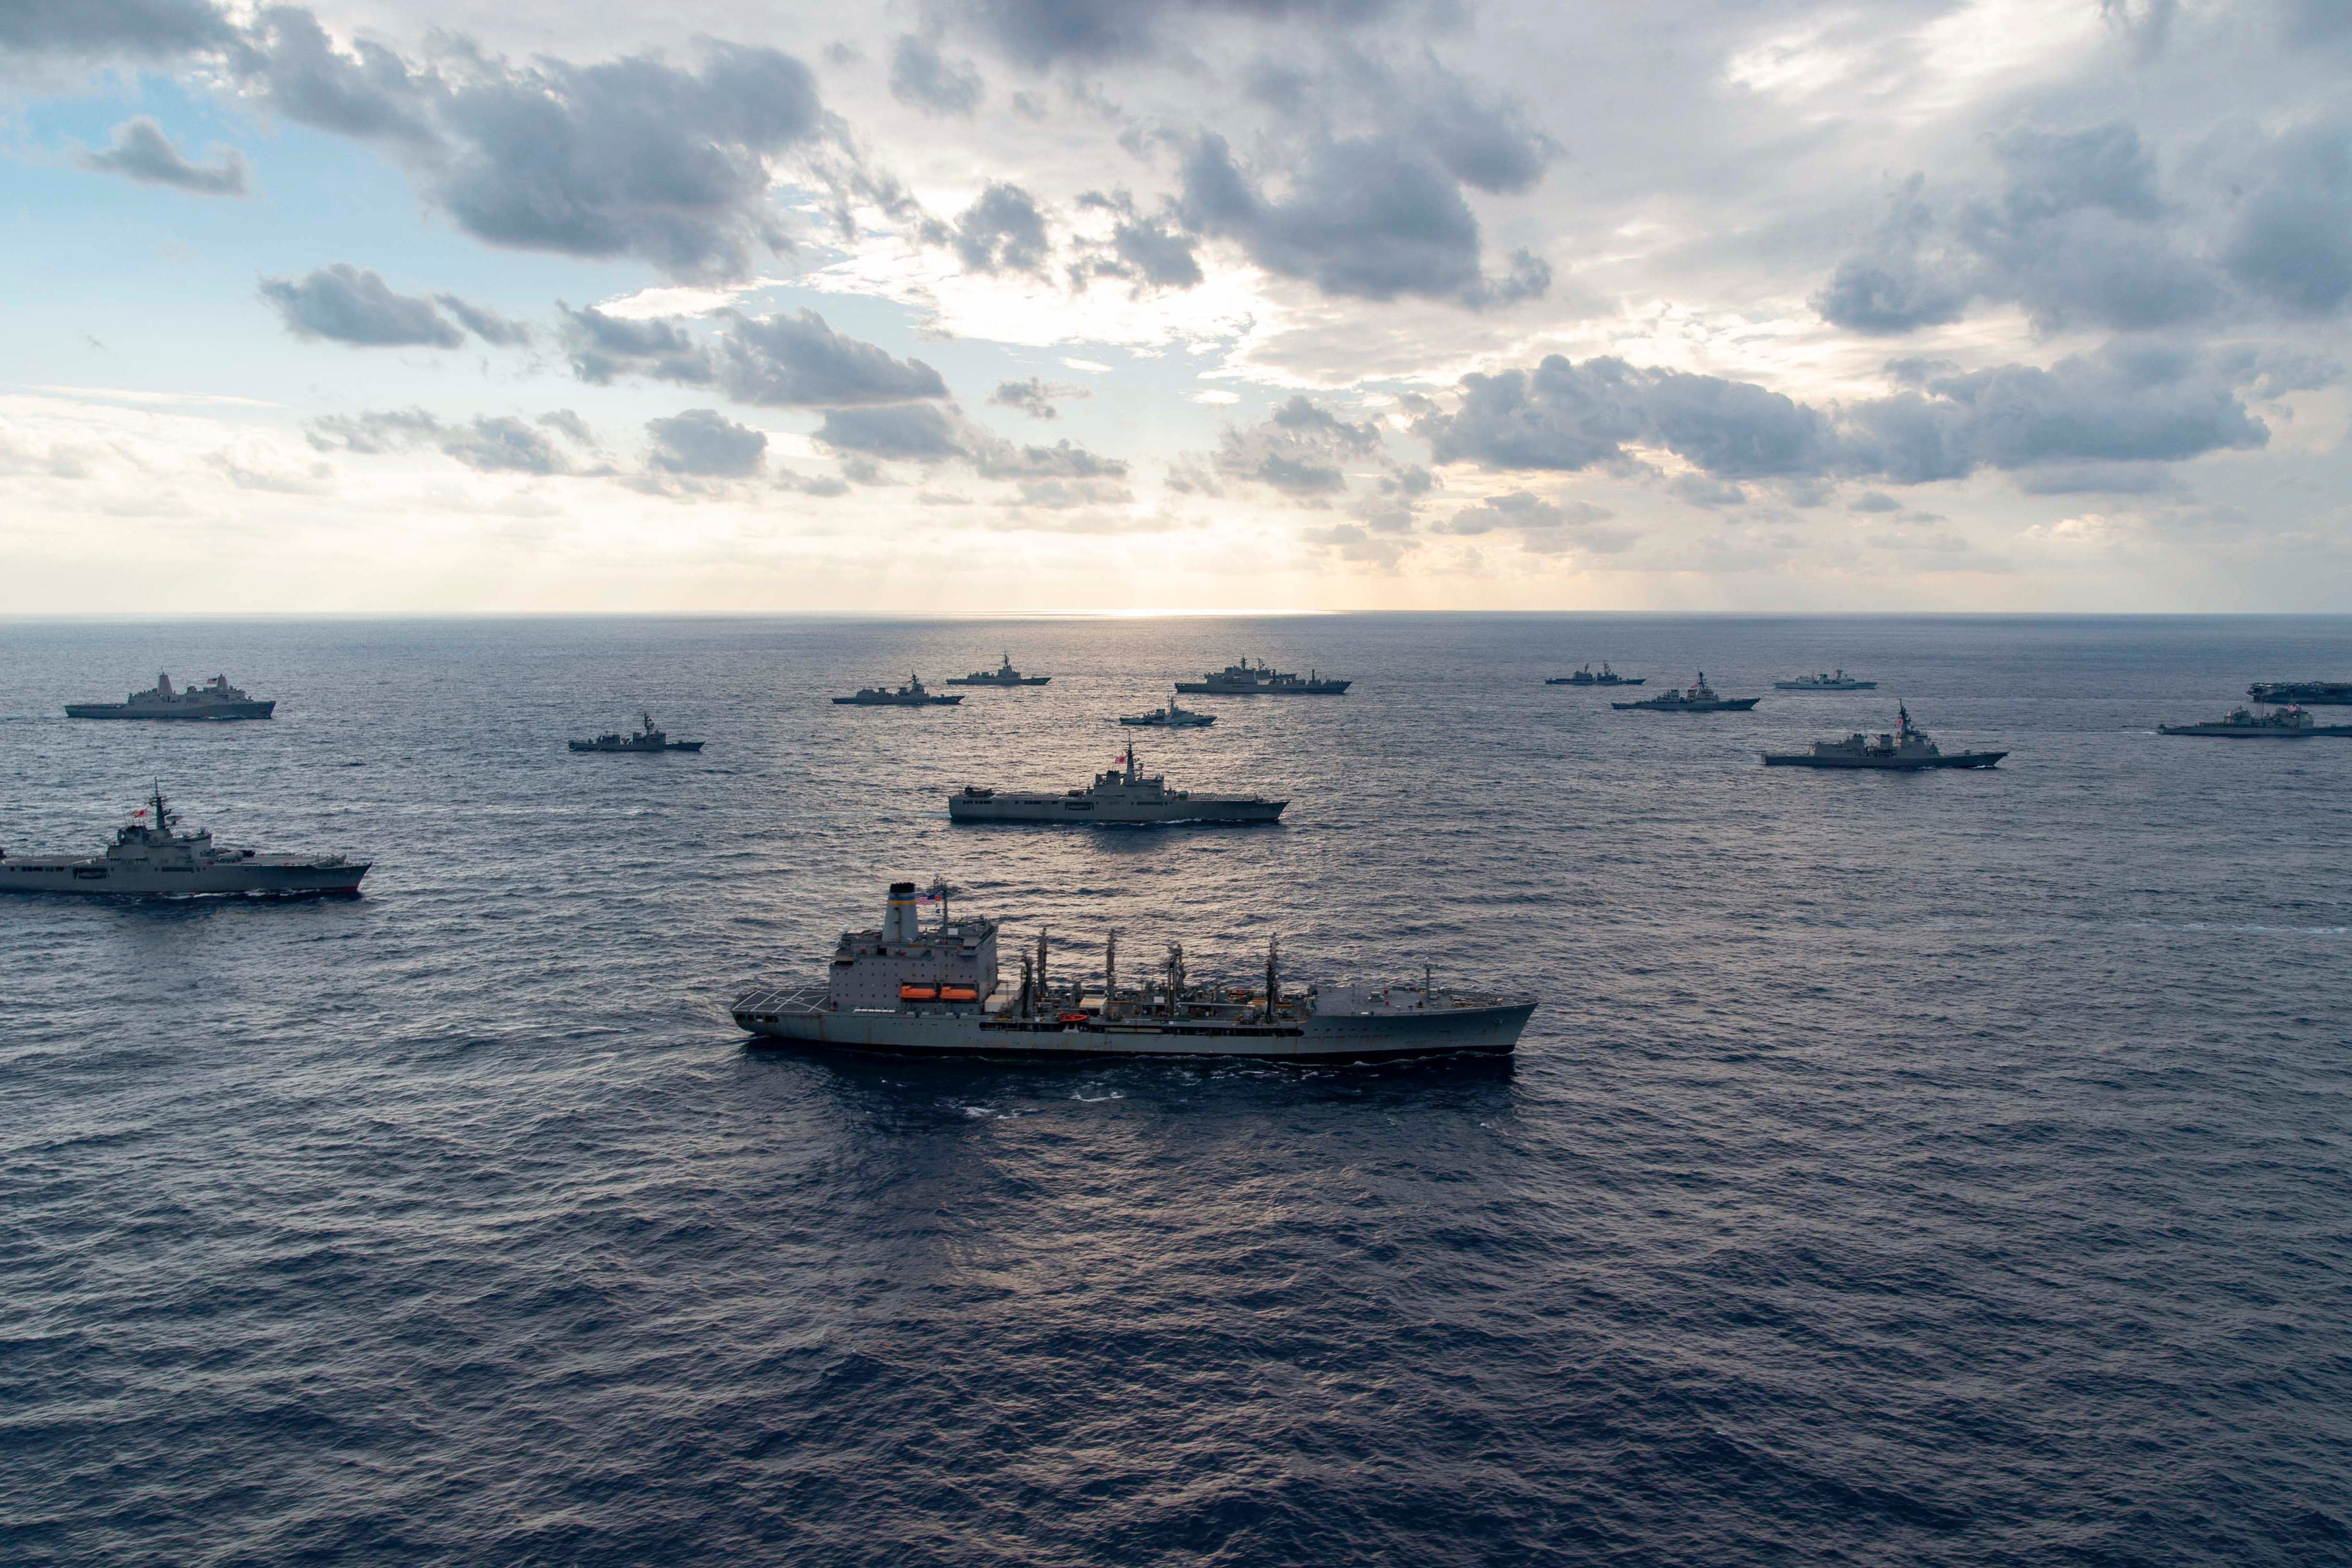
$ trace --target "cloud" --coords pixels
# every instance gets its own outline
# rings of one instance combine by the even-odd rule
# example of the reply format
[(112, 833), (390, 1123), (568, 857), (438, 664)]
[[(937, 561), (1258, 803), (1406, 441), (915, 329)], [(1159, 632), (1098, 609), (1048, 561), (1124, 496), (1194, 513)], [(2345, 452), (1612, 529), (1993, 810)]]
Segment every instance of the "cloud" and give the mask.
[(1549, 268), (1530, 253), (1519, 253), (1511, 277), (1493, 284), (1480, 274), (1480, 230), (1454, 177), (1397, 136), (1384, 134), (1324, 141), (1311, 150), (1293, 174), (1288, 199), (1268, 199), (1235, 164), (1223, 137), (1207, 133), (1194, 144), (1182, 167), (1181, 213), (1188, 225), (1202, 234), (1235, 240), (1255, 264), (1278, 275), (1308, 280), (1328, 295), (1386, 300), (1403, 295), (1454, 299), (1477, 307), (1539, 296), (1550, 283)]
[(530, 341), (535, 335), (532, 328), (527, 323), (510, 319), (447, 293), (438, 293), (432, 298), (454, 317), (459, 324), (483, 340), (495, 346), (520, 346)]
[(845, 462), (907, 461), (933, 465), (953, 462), (967, 464), (982, 478), (1013, 481), (1022, 505), (1059, 511), (1080, 507), (1123, 504), (1134, 498), (1126, 483), (1129, 465), (1064, 440), (1050, 445), (1014, 445), (971, 422), (958, 410), (924, 402), (879, 407), (828, 410), (814, 439), (844, 456)]
[(999, 383), (988, 400), (991, 404), (1016, 410), (1036, 419), (1051, 421), (1059, 417), (1055, 400), (1081, 400), (1092, 397), (1090, 389), (1081, 384), (1056, 382), (1049, 383), (1035, 375), (1021, 381), (1006, 381)]
[(1849, 510), (1857, 513), (1888, 513), (1901, 510), (1903, 505), (1880, 491), (1865, 490), (1849, 505)]
[(929, 114), (972, 117), (983, 96), (984, 85), (977, 68), (969, 60), (947, 61), (930, 43), (915, 35), (902, 35), (894, 47), (889, 86), (894, 99)]
[(661, 474), (697, 478), (740, 478), (758, 474), (763, 465), (768, 441), (766, 434), (729, 420), (713, 409), (688, 409), (675, 416), (650, 420), (645, 426), (654, 447), (646, 462), (649, 468)]
[(564, 410), (532, 423), (512, 416), (477, 416), (461, 424), (445, 423), (421, 407), (319, 417), (309, 422), (306, 434), (312, 445), (321, 450), (342, 450), (363, 455), (382, 455), (400, 450), (431, 449), (480, 472), (551, 476), (581, 472), (577, 465), (538, 425), (547, 424), (568, 433), (577, 421)]
[(1347, 489), (1345, 465), (1350, 462), (1376, 463), (1381, 456), (1380, 431), (1373, 423), (1344, 421), (1303, 395), (1295, 395), (1255, 427), (1225, 429), (1215, 461), (1217, 469), (1224, 477), (1258, 483), (1297, 498), (1339, 494)]
[(988, 274), (1013, 272), (1044, 275), (1049, 245), (1045, 219), (1032, 196), (1021, 187), (1002, 182), (991, 183), (950, 227), (933, 221), (923, 225), (926, 241), (951, 247), (967, 271)]
[(1081, 288), (1093, 277), (1115, 277), (1131, 281), (1136, 297), (1159, 289), (1190, 289), (1204, 280), (1196, 255), (1197, 239), (1177, 228), (1181, 217), (1171, 212), (1155, 217), (1141, 214), (1126, 191), (1110, 195), (1090, 191), (1078, 198), (1078, 207), (1106, 210), (1117, 215), (1107, 253), (1089, 256), (1072, 268), (1072, 284)]
[(1340, 523), (1336, 525), (1301, 529), (1300, 538), (1310, 546), (1335, 551), (1342, 560), (1392, 570), (1408, 552), (1419, 548), (1419, 540), (1390, 534), (1375, 533), (1356, 523)]
[(263, 278), (259, 293), (278, 309), (288, 329), (304, 339), (324, 339), (361, 346), (428, 346), (453, 350), (463, 343), (463, 332), (442, 317), (431, 300), (394, 293), (377, 272), (335, 262), (299, 278)]
[(234, 148), (218, 149), (218, 164), (209, 167), (189, 162), (174, 149), (153, 119), (140, 115), (116, 127), (107, 150), (83, 152), (78, 160), (84, 168), (120, 174), (138, 182), (163, 184), (201, 194), (243, 196), (247, 192), (247, 169), (242, 154)]
[(1440, 464), (1470, 463), (1493, 470), (1571, 471), (1632, 462), (1633, 446), (1663, 447), (1717, 480), (1831, 476), (1914, 483), (1960, 477), (1980, 466), (2011, 469), (2063, 461), (2174, 461), (2217, 450), (2259, 447), (2269, 436), (2233, 390), (2247, 370), (2161, 340), (2119, 340), (2095, 354), (2067, 357), (2047, 370), (2014, 365), (1978, 372), (1932, 374), (1916, 390), (1820, 410), (1747, 382), (1636, 367), (1611, 357), (1573, 363), (1555, 354), (1531, 371), (1465, 375), (1456, 410), (1425, 409), (1412, 425)]
[(126, 57), (157, 58), (226, 47), (235, 41), (236, 30), (225, 14), (207, 0), (13, 0), (0, 8), (0, 50), (26, 55), (89, 57)]
[(1063, 62), (1092, 64), (1151, 56), (1163, 47), (1162, 26), (1173, 27), (1181, 39), (1193, 37), (1202, 17), (1227, 17), (1236, 14), (1267, 22), (1296, 20), (1325, 32), (1373, 22), (1410, 6), (1402, 0), (950, 0), (943, 8), (987, 37), (1010, 58), (1029, 68), (1042, 70)]
[(1432, 533), (1457, 537), (1480, 537), (1502, 531), (1517, 531), (1523, 549), (1540, 554), (1556, 554), (1572, 550), (1618, 554), (1640, 537), (1633, 531), (1596, 528), (1614, 516), (1609, 509), (1578, 499), (1549, 503), (1524, 490), (1495, 497), (1457, 510), (1452, 517), (1432, 526)]
[(892, 405), (829, 409), (813, 439), (837, 451), (864, 454), (877, 458), (936, 462), (964, 455), (954, 425), (941, 408), (930, 403), (911, 402)]
[(1695, 506), (1708, 508), (1745, 506), (1748, 498), (1746, 491), (1738, 485), (1712, 478), (1703, 474), (1690, 473), (1675, 476), (1666, 486), (1670, 493)]
[(2340, 310), (2352, 297), (2352, 120), (2340, 119), (2294, 127), (2277, 138), (2258, 158), (2259, 170), (2222, 245), (2222, 264), (2231, 277), (2249, 291), (2294, 316), (2315, 317)]
[(899, 361), (877, 347), (836, 332), (814, 310), (757, 317), (730, 310), (719, 313), (722, 329), (709, 343), (698, 342), (674, 320), (630, 321), (588, 308), (576, 310), (559, 303), (562, 334), (577, 376), (593, 384), (607, 384), (625, 375), (639, 375), (687, 385), (713, 386), (738, 402), (772, 407), (862, 405), (947, 396), (940, 373), (921, 361)]

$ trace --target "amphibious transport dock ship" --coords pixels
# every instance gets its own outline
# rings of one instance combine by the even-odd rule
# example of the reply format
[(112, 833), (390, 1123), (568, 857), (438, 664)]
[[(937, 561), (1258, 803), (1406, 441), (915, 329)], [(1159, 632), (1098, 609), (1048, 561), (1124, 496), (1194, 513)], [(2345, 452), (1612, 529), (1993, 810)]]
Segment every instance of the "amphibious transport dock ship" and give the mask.
[(130, 694), (123, 703), (67, 704), (66, 716), (81, 718), (202, 721), (217, 721), (271, 718), (275, 699), (256, 700), (218, 674), (198, 686), (176, 691), (168, 674), (160, 674), (157, 686), (147, 691)]
[(1533, 997), (1456, 992), (1433, 987), (1328, 985), (1286, 990), (1275, 946), (1270, 942), (1262, 982), (1236, 987), (1195, 981), (1188, 977), (1181, 947), (1171, 946), (1158, 973), (1129, 988), (1118, 982), (1116, 932), (1105, 946), (1103, 975), (1057, 982), (1048, 975), (1049, 946), (1041, 931), (1033, 955), (1023, 954), (1018, 985), (1000, 983), (996, 921), (950, 914), (950, 889), (937, 884), (924, 898), (940, 905), (937, 925), (921, 926), (915, 883), (891, 883), (882, 928), (842, 933), (823, 983), (751, 989), (730, 1009), (736, 1025), (763, 1039), (865, 1051), (947, 1055), (1076, 1058), (1108, 1056), (1205, 1056), (1338, 1062), (1452, 1054), (1505, 1055), (1513, 1050), (1538, 1002)]
[(1939, 768), (1990, 768), (2008, 755), (2007, 751), (1943, 753), (1927, 734), (1909, 721), (1906, 706), (1898, 705), (1898, 730), (1881, 733), (1872, 741), (1859, 732), (1843, 739), (1815, 742), (1809, 752), (1801, 754), (1762, 754), (1765, 766), (1842, 769), (1919, 770)]
[(1207, 673), (1200, 682), (1175, 682), (1175, 691), (1184, 695), (1342, 695), (1349, 689), (1351, 680), (1322, 677), (1313, 669), (1304, 677), (1293, 673), (1274, 671), (1262, 660), (1254, 665), (1247, 657), (1220, 672)]
[(13, 856), (0, 851), (0, 891), (144, 896), (184, 896), (211, 894), (355, 894), (370, 863), (331, 856), (267, 854), (215, 846), (209, 831), (174, 832), (179, 816), (169, 810), (159, 787), (101, 853), (86, 857)]
[(968, 786), (949, 799), (950, 821), (959, 823), (995, 822), (1138, 825), (1188, 822), (1254, 823), (1276, 821), (1288, 802), (1258, 796), (1208, 795), (1166, 789), (1163, 776), (1141, 776), (1138, 771), (1131, 744), (1120, 758), (1121, 767), (1097, 774), (1087, 788), (1058, 793), (1030, 793)]
[(2261, 716), (2241, 706), (2218, 721), (2183, 725), (2158, 725), (2158, 733), (2165, 736), (2239, 738), (2295, 739), (2317, 737), (2352, 737), (2352, 726), (2322, 726), (2298, 706), (2290, 706)]

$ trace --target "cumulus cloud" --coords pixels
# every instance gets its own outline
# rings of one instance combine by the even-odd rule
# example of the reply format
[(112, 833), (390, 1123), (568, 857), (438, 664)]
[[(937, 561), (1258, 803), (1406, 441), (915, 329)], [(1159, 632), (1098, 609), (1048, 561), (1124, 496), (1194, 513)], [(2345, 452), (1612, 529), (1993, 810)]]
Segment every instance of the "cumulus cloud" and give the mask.
[(562, 335), (576, 376), (596, 385), (634, 375), (695, 386), (713, 386), (736, 402), (770, 407), (864, 405), (947, 396), (947, 388), (937, 371), (922, 361), (896, 359), (877, 346), (836, 332), (814, 310), (759, 317), (730, 310), (719, 313), (721, 329), (709, 342), (698, 341), (675, 320), (624, 320), (592, 308), (577, 309), (559, 304)]
[(1259, 483), (1295, 498), (1338, 495), (1347, 489), (1346, 465), (1351, 463), (1374, 464), (1381, 460), (1381, 444), (1376, 424), (1346, 421), (1305, 396), (1296, 394), (1255, 427), (1227, 427), (1214, 461), (1217, 471), (1226, 478)]
[(162, 184), (200, 194), (243, 196), (247, 193), (247, 171), (242, 154), (234, 148), (217, 149), (217, 162), (209, 167), (186, 160), (172, 144), (152, 117), (138, 116), (116, 127), (106, 150), (84, 152), (78, 161), (87, 169), (120, 174), (138, 182)]
[(1035, 375), (1024, 380), (1001, 382), (990, 396), (990, 403), (1016, 410), (1036, 419), (1051, 421), (1058, 418), (1057, 401), (1088, 399), (1092, 394), (1090, 389), (1082, 384), (1058, 382), (1046, 382)]
[(1127, 192), (1111, 194), (1090, 191), (1078, 198), (1078, 207), (1100, 209), (1117, 215), (1107, 249), (1081, 260), (1071, 268), (1073, 286), (1082, 287), (1095, 277), (1115, 277), (1132, 282), (1136, 297), (1161, 289), (1190, 289), (1204, 280), (1197, 257), (1197, 238), (1181, 231), (1181, 216), (1171, 211), (1155, 216), (1143, 214)]
[(1235, 162), (1223, 136), (1206, 134), (1194, 143), (1181, 169), (1181, 213), (1188, 225), (1202, 234), (1236, 241), (1255, 263), (1275, 274), (1308, 280), (1327, 294), (1385, 301), (1404, 295), (1455, 299), (1477, 307), (1541, 296), (1551, 281), (1549, 267), (1530, 253), (1517, 253), (1511, 275), (1497, 282), (1482, 277), (1480, 229), (1454, 176), (1398, 135), (1380, 134), (1323, 141), (1311, 150), (1293, 175), (1287, 198), (1269, 198)]
[(769, 439), (764, 433), (733, 422), (712, 409), (688, 409), (677, 415), (648, 421), (646, 428), (653, 447), (646, 464), (651, 470), (666, 475), (700, 478), (740, 478), (757, 474), (762, 468)]
[(532, 328), (527, 323), (509, 318), (448, 293), (439, 293), (433, 297), (435, 302), (449, 312), (457, 323), (484, 341), (496, 346), (518, 346), (530, 342), (535, 335)]
[(1094, 64), (1152, 55), (1164, 47), (1166, 27), (1183, 38), (1203, 16), (1223, 18), (1238, 15), (1271, 22), (1295, 19), (1326, 31), (1370, 23), (1412, 6), (1409, 0), (947, 0), (942, 8), (988, 38), (1009, 57), (1032, 69), (1044, 69), (1064, 62)]
[(334, 263), (298, 278), (264, 278), (258, 287), (263, 298), (278, 309), (288, 330), (304, 339), (324, 339), (359, 346), (425, 346), (452, 349), (463, 344), (463, 331), (444, 318), (431, 300), (395, 293), (377, 273), (345, 263)]
[(446, 423), (421, 407), (320, 417), (309, 422), (306, 434), (312, 445), (323, 451), (340, 450), (364, 455), (381, 455), (402, 450), (431, 449), (479, 472), (551, 476), (582, 472), (580, 466), (545, 431), (550, 427), (566, 431), (577, 419), (564, 420), (566, 410), (535, 422), (513, 416), (477, 416), (464, 423)]
[(950, 246), (968, 271), (987, 274), (1012, 272), (1043, 275), (1050, 245), (1044, 214), (1030, 193), (1017, 185), (1001, 182), (989, 184), (951, 226), (935, 222), (925, 224), (924, 235), (929, 242)]
[(955, 408), (920, 402), (876, 407), (828, 410), (814, 439), (849, 461), (903, 461), (925, 465), (966, 464), (981, 477), (1013, 482), (1022, 504), (1054, 510), (1130, 501), (1127, 462), (1102, 456), (1066, 440), (1048, 445), (1012, 444), (974, 423)]
[(117, 57), (159, 58), (227, 47), (236, 41), (236, 29), (221, 9), (207, 0), (14, 0), (0, 8), (0, 49), (25, 55), (97, 58)]
[(947, 61), (931, 43), (912, 34), (898, 37), (893, 52), (889, 87), (895, 99), (929, 114), (972, 117), (983, 95), (985, 87), (976, 68), (968, 60)]
[(1532, 370), (1465, 376), (1456, 409), (1425, 408), (1412, 426), (1441, 464), (1471, 463), (1491, 469), (1572, 471), (1633, 462), (1635, 446), (1664, 448), (1716, 480), (1832, 476), (1915, 483), (1960, 477), (1980, 467), (2014, 469), (2063, 461), (2174, 461), (2217, 450), (2259, 447), (2269, 435), (2235, 391), (2245, 371), (2192, 349), (2160, 341), (2118, 340), (2095, 354), (2067, 357), (2047, 370), (2016, 365), (1968, 373), (1936, 373), (1894, 396), (1818, 409), (1747, 382), (1640, 368), (1606, 357), (1576, 364), (1555, 354)]
[(1358, 523), (1343, 523), (1301, 529), (1300, 538), (1310, 546), (1333, 551), (1344, 561), (1393, 570), (1407, 553), (1419, 548), (1420, 541), (1391, 533), (1377, 533)]

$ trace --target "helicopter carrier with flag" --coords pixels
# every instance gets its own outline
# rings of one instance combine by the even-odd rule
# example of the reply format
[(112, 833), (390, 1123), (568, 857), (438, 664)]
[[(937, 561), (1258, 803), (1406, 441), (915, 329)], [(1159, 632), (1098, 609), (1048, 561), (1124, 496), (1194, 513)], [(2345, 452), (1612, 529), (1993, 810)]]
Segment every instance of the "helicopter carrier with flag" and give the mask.
[[(823, 981), (750, 989), (730, 1005), (736, 1025), (763, 1039), (853, 1050), (962, 1056), (1197, 1056), (1330, 1061), (1511, 1052), (1538, 1003), (1534, 997), (1441, 988), (1425, 971), (1419, 984), (1286, 986), (1276, 946), (1269, 942), (1263, 975), (1239, 985), (1189, 976), (1181, 947), (1171, 945), (1160, 965), (1122, 982), (1115, 931), (1105, 944), (1101, 972), (1057, 976), (1046, 932), (1021, 957), (1017, 982), (1000, 973), (997, 921), (950, 913), (952, 890), (939, 883), (919, 896), (913, 882), (891, 883), (881, 927), (842, 932)], [(935, 924), (922, 923), (922, 904), (939, 906)]]

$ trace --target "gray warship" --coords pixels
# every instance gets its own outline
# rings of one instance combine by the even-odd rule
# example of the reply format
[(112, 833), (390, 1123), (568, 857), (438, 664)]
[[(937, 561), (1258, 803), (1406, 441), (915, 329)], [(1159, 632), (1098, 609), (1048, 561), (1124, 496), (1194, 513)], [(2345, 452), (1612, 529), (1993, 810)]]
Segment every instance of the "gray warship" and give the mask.
[(129, 694), (124, 702), (68, 704), (64, 707), (67, 716), (82, 718), (200, 721), (219, 721), (271, 718), (275, 699), (254, 699), (219, 674), (196, 686), (175, 690), (168, 674), (159, 674), (158, 685), (147, 691)]
[(698, 752), (706, 743), (702, 741), (672, 741), (667, 738), (666, 732), (655, 727), (648, 712), (641, 712), (641, 727), (635, 732), (604, 734), (586, 741), (574, 739), (568, 742), (571, 750), (575, 752), (642, 753), (672, 751)]
[(2300, 682), (2254, 683), (2248, 687), (2248, 695), (2258, 703), (2326, 706), (2352, 706), (2352, 682), (2314, 681)]
[(1277, 821), (1288, 802), (1258, 796), (1208, 795), (1166, 789), (1163, 777), (1138, 773), (1131, 744), (1120, 758), (1121, 767), (1097, 774), (1087, 787), (1057, 793), (1013, 791), (969, 786), (949, 798), (950, 821), (958, 823), (989, 822), (1139, 825), (1181, 823), (1265, 823)]
[(855, 695), (831, 699), (835, 706), (948, 706), (960, 704), (963, 699), (961, 695), (942, 695), (930, 693), (916, 675), (910, 674), (908, 684), (895, 690), (880, 687), (861, 688)]
[(1247, 657), (1220, 672), (1209, 672), (1198, 682), (1176, 682), (1174, 690), (1184, 695), (1343, 695), (1351, 684), (1349, 679), (1327, 678), (1311, 670), (1304, 678), (1295, 673), (1273, 671), (1262, 659), (1254, 665)]
[(994, 671), (975, 671), (966, 676), (950, 678), (942, 684), (950, 685), (1012, 687), (1024, 685), (1042, 685), (1049, 683), (1051, 676), (1027, 676), (1013, 669), (1007, 651), (1003, 654), (1000, 667)]
[(1657, 697), (1629, 702), (1612, 702), (1612, 709), (1692, 713), (1742, 712), (1752, 710), (1761, 698), (1724, 698), (1706, 685), (1704, 673), (1700, 672), (1694, 685), (1688, 688), (1671, 688)]
[(1162, 709), (1150, 710), (1139, 715), (1121, 716), (1118, 721), (1121, 726), (1169, 728), (1203, 727), (1213, 726), (1216, 721), (1215, 716), (1182, 709), (1171, 699)]
[(1604, 660), (1601, 672), (1594, 674), (1588, 664), (1569, 676), (1547, 678), (1545, 684), (1578, 686), (1633, 686), (1644, 685), (1646, 677), (1628, 677), (1616, 674)]
[(881, 928), (842, 932), (822, 982), (755, 988), (736, 998), (730, 1009), (737, 1026), (763, 1040), (884, 1052), (1071, 1059), (1114, 1056), (1206, 1056), (1333, 1062), (1457, 1054), (1504, 1055), (1512, 1051), (1538, 1003), (1534, 997), (1461, 992), (1433, 987), (1425, 973), (1420, 986), (1318, 985), (1286, 989), (1276, 945), (1269, 941), (1262, 982), (1235, 986), (1198, 983), (1188, 975), (1181, 947), (1171, 946), (1158, 973), (1129, 988), (1118, 982), (1116, 931), (1105, 945), (1102, 974), (1057, 983), (1048, 973), (1051, 949), (1044, 931), (1023, 958), (1017, 987), (1000, 982), (996, 921), (950, 914), (951, 889), (937, 883), (922, 899), (939, 904), (938, 924), (923, 927), (915, 883), (892, 883)]
[(1926, 732), (1910, 723), (1906, 706), (1898, 703), (1898, 728), (1892, 734), (1882, 732), (1872, 741), (1859, 732), (1842, 739), (1814, 742), (1809, 752), (1801, 754), (1762, 754), (1765, 766), (1841, 769), (1918, 770), (1938, 768), (1991, 768), (2009, 754), (2005, 751), (1943, 753)]
[(2158, 733), (2165, 736), (2239, 738), (2295, 739), (2318, 737), (2352, 737), (2352, 726), (2322, 726), (2300, 707), (2290, 706), (2267, 714), (2257, 714), (2242, 706), (2233, 709), (2221, 720), (2186, 725), (2158, 725)]
[(1875, 689), (1877, 682), (1856, 679), (1839, 668), (1833, 671), (1815, 674), (1774, 683), (1775, 689), (1786, 691), (1853, 691)]
[(158, 788), (101, 853), (89, 856), (13, 856), (0, 851), (0, 891), (126, 896), (181, 896), (247, 894), (285, 895), (356, 894), (370, 864), (340, 856), (270, 854), (216, 847), (208, 830), (177, 833), (178, 814), (171, 810)]

